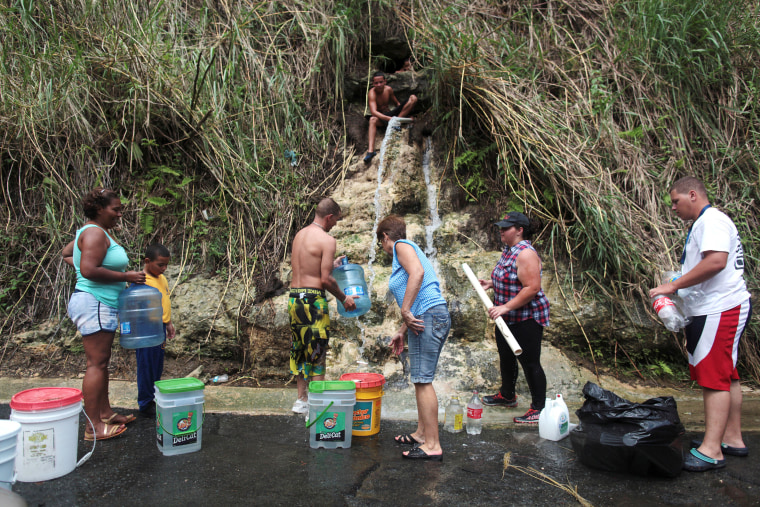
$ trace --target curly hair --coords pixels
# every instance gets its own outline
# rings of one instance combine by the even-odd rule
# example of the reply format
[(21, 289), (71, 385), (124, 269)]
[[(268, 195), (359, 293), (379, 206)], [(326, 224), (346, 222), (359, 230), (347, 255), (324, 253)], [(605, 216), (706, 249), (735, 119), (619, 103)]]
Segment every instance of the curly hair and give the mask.
[(120, 197), (113, 190), (97, 187), (85, 195), (82, 202), (83, 211), (85, 216), (89, 219), (95, 219), (99, 210), (101, 210), (108, 206), (113, 200)]

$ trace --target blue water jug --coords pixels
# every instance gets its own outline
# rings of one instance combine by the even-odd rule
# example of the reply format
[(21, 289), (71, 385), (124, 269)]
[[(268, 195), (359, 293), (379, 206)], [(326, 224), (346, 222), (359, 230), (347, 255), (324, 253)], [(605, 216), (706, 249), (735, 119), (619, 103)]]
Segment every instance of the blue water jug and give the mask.
[(165, 338), (162, 316), (163, 316), (162, 295), (158, 289), (144, 284), (133, 284), (122, 292), (119, 297), (120, 342), (123, 348), (132, 349), (150, 347), (162, 344)]
[(371, 307), (371, 302), (364, 276), (364, 271), (360, 265), (348, 263), (347, 258), (343, 257), (342, 264), (334, 269), (332, 274), (344, 294), (348, 296), (360, 296), (354, 299), (356, 305), (356, 309), (350, 312), (346, 311), (340, 302), (337, 303), (338, 310), (340, 315), (346, 317), (357, 317), (362, 315), (369, 311)]

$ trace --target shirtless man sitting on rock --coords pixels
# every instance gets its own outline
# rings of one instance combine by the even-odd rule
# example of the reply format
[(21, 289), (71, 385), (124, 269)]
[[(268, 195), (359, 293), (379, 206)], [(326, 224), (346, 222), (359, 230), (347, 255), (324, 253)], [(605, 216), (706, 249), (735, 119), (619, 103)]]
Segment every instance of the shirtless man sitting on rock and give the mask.
[[(395, 96), (392, 88), (386, 83), (386, 79), (384, 73), (379, 71), (372, 75), (372, 86), (369, 91), (368, 96), (368, 102), (371, 115), (369, 120), (368, 137), (368, 151), (364, 158), (364, 163), (368, 165), (376, 154), (375, 149), (375, 139), (378, 126), (384, 126), (389, 122), (392, 117), (408, 118), (417, 101), (416, 95), (411, 95), (404, 102), (400, 102)], [(395, 106), (391, 111), (390, 107), (391, 103)]]

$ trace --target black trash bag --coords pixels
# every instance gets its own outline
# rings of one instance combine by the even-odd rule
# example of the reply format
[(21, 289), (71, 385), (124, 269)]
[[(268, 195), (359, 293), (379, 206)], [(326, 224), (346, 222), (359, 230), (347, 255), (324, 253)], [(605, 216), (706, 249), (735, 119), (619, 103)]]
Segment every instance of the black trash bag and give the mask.
[(675, 477), (680, 474), (683, 463), (682, 444), (681, 439), (685, 431), (679, 417), (675, 400), (671, 397), (656, 397), (641, 403), (632, 403), (588, 381), (582, 390), (586, 400), (581, 408), (575, 412), (581, 423), (570, 433), (572, 445), (581, 462), (590, 467), (608, 471), (668, 477)]

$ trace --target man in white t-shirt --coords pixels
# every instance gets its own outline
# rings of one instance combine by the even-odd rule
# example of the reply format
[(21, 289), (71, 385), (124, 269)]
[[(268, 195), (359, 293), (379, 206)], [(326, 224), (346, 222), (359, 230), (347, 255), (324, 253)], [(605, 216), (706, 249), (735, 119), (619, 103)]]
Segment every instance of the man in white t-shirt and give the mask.
[(672, 209), (683, 221), (692, 221), (681, 260), (683, 276), (650, 290), (649, 297), (672, 294), (681, 289), (687, 289), (701, 295), (685, 306), (693, 321), (685, 328), (691, 380), (696, 380), (703, 389), (705, 413), (705, 435), (702, 441), (692, 441), (692, 448), (685, 458), (684, 469), (691, 471), (703, 471), (726, 466), (724, 455), (747, 456), (748, 452), (741, 435), (741, 413), (742, 393), (736, 368), (739, 342), (751, 314), (750, 296), (743, 277), (744, 259), (741, 242), (736, 227), (730, 218), (710, 205), (703, 182), (693, 177), (685, 177), (676, 182), (670, 192)]

